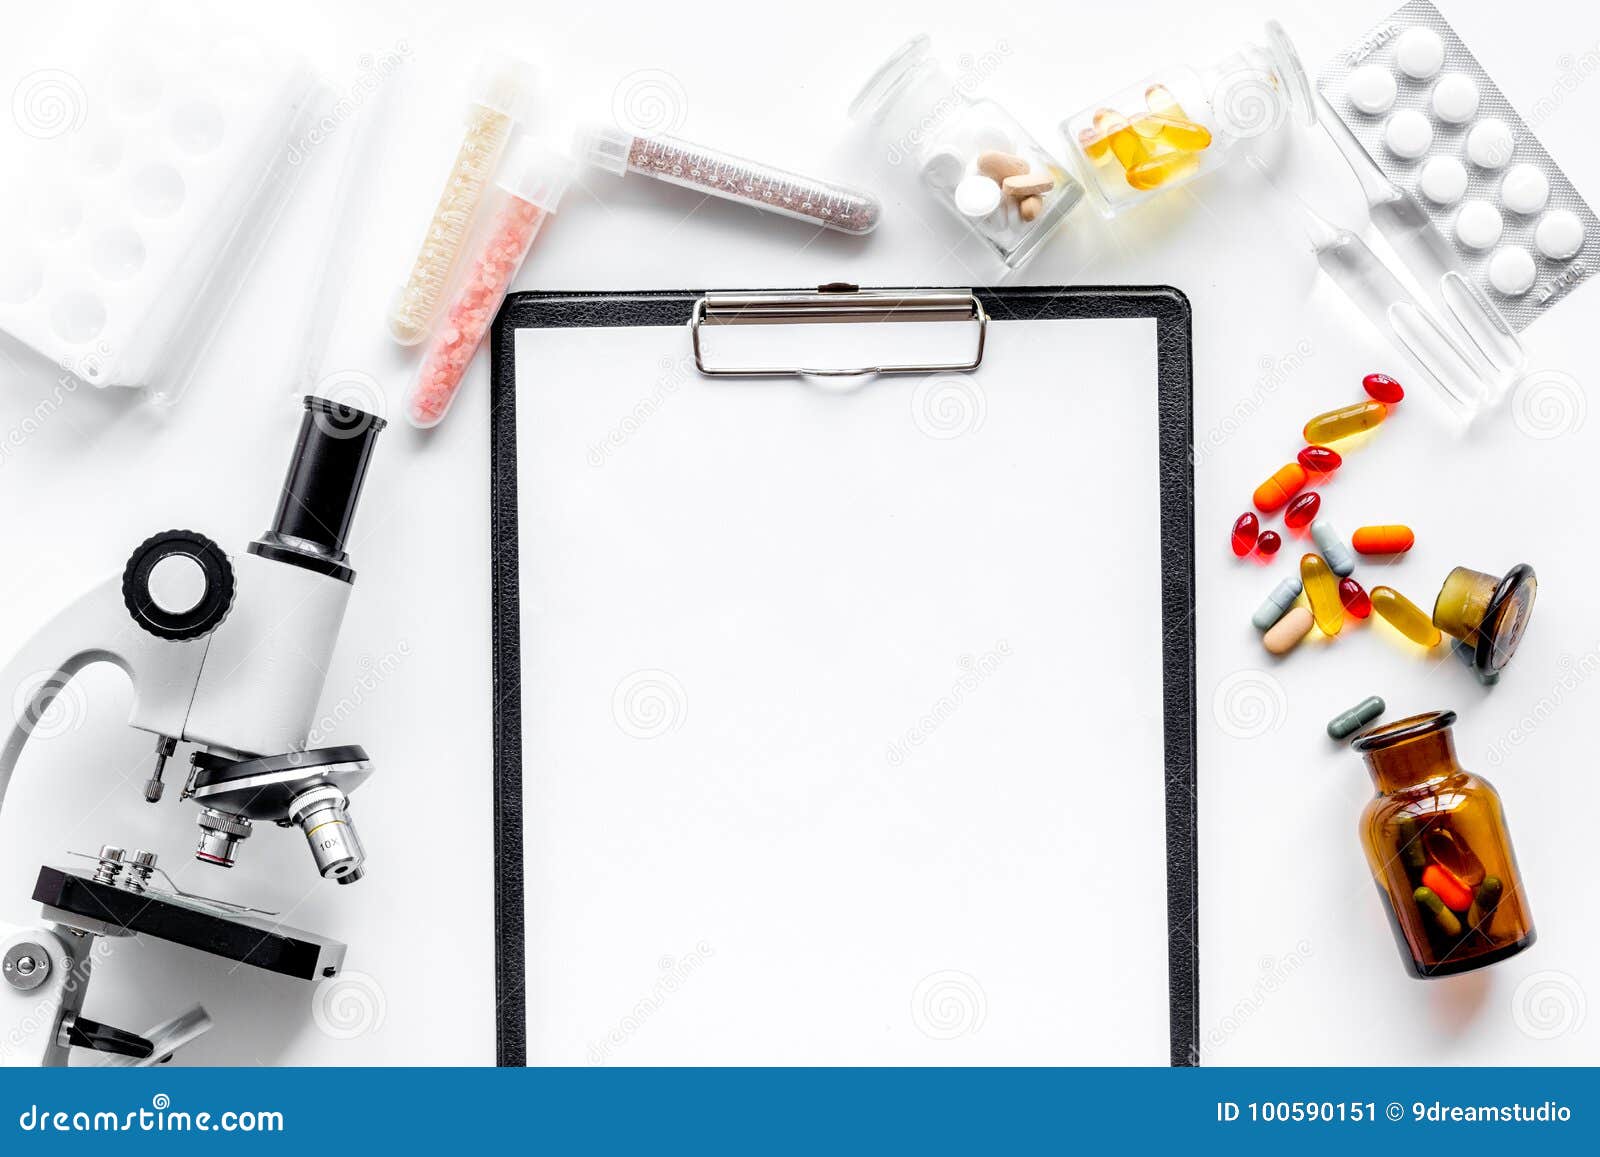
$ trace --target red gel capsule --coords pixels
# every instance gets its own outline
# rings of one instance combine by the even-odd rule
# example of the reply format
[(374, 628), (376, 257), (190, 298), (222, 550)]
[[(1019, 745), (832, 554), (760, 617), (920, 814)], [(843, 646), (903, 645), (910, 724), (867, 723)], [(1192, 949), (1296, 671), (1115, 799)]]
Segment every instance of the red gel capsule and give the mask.
[(1308, 471), (1320, 474), (1330, 474), (1342, 465), (1342, 458), (1335, 450), (1324, 446), (1310, 445), (1302, 449), (1298, 455), (1298, 461)]
[(1321, 502), (1320, 495), (1316, 492), (1307, 492), (1296, 497), (1287, 507), (1284, 514), (1284, 521), (1288, 527), (1298, 529), (1309, 525), (1319, 512)]
[(1256, 548), (1259, 553), (1264, 556), (1273, 556), (1281, 546), (1281, 538), (1276, 532), (1269, 530), (1261, 533), (1257, 539)]
[(1347, 577), (1339, 582), (1338, 589), (1339, 598), (1347, 613), (1358, 619), (1366, 619), (1371, 611), (1371, 603), (1369, 595), (1355, 579)]
[(1404, 396), (1404, 390), (1400, 383), (1387, 375), (1375, 373), (1366, 375), (1363, 379), (1363, 388), (1374, 400), (1392, 405), (1401, 401)]
[(1237, 519), (1233, 527), (1231, 541), (1233, 553), (1240, 558), (1249, 554), (1256, 544), (1258, 538), (1259, 522), (1256, 515), (1251, 512), (1246, 512)]

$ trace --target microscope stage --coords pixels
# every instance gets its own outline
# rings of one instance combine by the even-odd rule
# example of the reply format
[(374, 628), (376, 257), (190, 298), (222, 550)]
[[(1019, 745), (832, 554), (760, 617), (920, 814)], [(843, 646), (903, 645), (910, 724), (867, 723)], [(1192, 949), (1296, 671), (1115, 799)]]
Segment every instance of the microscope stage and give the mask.
[(148, 935), (295, 978), (312, 981), (336, 975), (342, 965), (346, 945), (281, 925), (264, 917), (212, 909), (199, 900), (192, 901), (153, 889), (140, 892), (95, 880), (92, 873), (45, 866), (40, 871), (32, 898), (53, 911), (48, 915), (70, 925), (75, 917), (83, 921), (87, 930)]

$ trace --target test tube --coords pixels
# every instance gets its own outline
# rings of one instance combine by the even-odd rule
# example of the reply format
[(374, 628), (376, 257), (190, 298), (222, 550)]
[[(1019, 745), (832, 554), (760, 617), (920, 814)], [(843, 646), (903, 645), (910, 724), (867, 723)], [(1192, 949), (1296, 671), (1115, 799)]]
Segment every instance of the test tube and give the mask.
[(420, 369), (405, 402), (406, 417), (415, 427), (430, 428), (442, 420), (460, 388), (463, 376), (546, 218), (555, 212), (571, 175), (569, 158), (543, 150), (531, 138), (523, 137), (513, 147), (491, 189), (484, 195), (483, 226), (475, 230), (466, 261), (452, 286), (449, 300), (430, 333)]
[(639, 136), (613, 128), (596, 125), (579, 134), (578, 155), (595, 166), (619, 176), (632, 172), (846, 233), (863, 236), (878, 226), (882, 205), (872, 194), (799, 174), (663, 135)]
[(392, 338), (403, 345), (415, 345), (427, 335), (471, 227), (484, 190), (517, 123), (526, 120), (537, 88), (533, 68), (524, 62), (491, 54), (483, 60), (474, 79), (463, 138), (409, 275), (391, 306), (388, 325)]

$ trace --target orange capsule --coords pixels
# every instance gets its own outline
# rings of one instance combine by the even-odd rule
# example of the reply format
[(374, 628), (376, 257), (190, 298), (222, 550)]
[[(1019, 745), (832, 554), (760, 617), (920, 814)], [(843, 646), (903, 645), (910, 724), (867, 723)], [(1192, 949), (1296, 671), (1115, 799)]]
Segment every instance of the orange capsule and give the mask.
[(1414, 532), (1408, 527), (1401, 524), (1359, 527), (1352, 535), (1351, 544), (1358, 553), (1366, 555), (1402, 553), (1409, 550), (1414, 543)]
[(1252, 502), (1261, 513), (1270, 513), (1284, 506), (1301, 489), (1306, 485), (1308, 478), (1307, 471), (1297, 462), (1285, 465), (1255, 489)]

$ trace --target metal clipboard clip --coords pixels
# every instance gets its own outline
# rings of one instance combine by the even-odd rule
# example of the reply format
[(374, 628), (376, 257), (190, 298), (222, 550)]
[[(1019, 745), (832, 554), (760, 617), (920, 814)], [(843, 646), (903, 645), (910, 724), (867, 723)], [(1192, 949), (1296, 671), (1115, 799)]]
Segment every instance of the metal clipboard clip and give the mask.
[[(689, 324), (696, 368), (702, 375), (753, 377), (799, 376), (836, 377), (909, 373), (962, 372), (974, 370), (981, 364), (987, 335), (988, 317), (978, 297), (969, 290), (871, 289), (835, 282), (811, 291), (784, 291), (707, 294), (696, 301)], [(704, 334), (707, 327), (759, 325), (881, 323), (948, 323), (975, 323), (975, 343), (970, 358), (872, 364), (843, 367), (809, 367), (803, 364), (741, 365), (712, 365), (706, 356)]]

